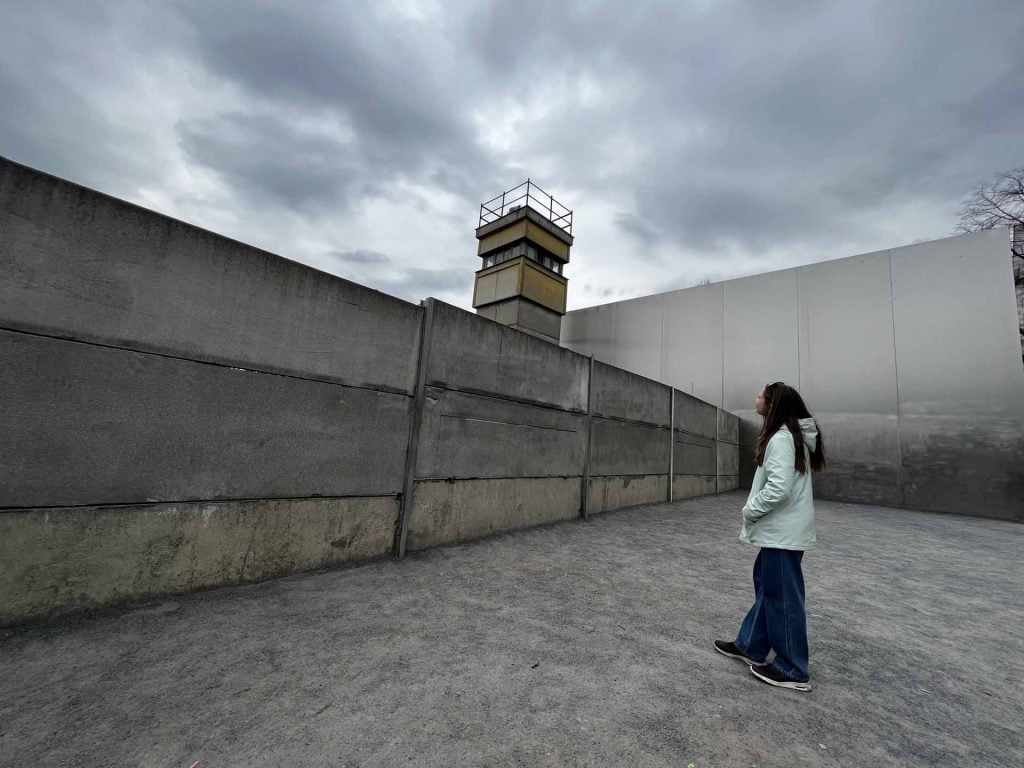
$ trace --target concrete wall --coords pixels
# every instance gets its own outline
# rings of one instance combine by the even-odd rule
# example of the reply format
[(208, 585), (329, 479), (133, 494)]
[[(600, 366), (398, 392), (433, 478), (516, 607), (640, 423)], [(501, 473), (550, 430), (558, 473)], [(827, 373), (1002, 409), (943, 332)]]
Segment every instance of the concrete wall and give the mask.
[(422, 312), (419, 307), (0, 159), (0, 418), (4, 426), (0, 452), (0, 625), (151, 594), (242, 582), (387, 554), (392, 546), (403, 480)]
[[(594, 511), (667, 498), (669, 388), (606, 366), (591, 380), (591, 359), (430, 299), (420, 307), (4, 160), (0, 160), (0, 462), (0, 626), (162, 594), (247, 582), (485, 535), (492, 532), (574, 518), (586, 510), (584, 486)], [(600, 412), (588, 412), (592, 395)]]
[(426, 365), (423, 423), (419, 434), (414, 501), (409, 525), (408, 546), (413, 550), (524, 526), (576, 518), (580, 510), (580, 479), (584, 470), (586, 439), (586, 406), (589, 360), (552, 344), (437, 301), (429, 303), (427, 312), (432, 313)]
[[(588, 358), (439, 302), (431, 301), (423, 403), (423, 418), (418, 437), (414, 501), (408, 522), (408, 548), (412, 550), (534, 524), (555, 522), (626, 506), (668, 500), (673, 445), (670, 436), (672, 389), (626, 371), (595, 362), (592, 374)], [(676, 497), (716, 492), (717, 443), (712, 445), (711, 483), (676, 493)], [(723, 443), (723, 464), (730, 467), (738, 460), (738, 445)], [(712, 425), (718, 409), (705, 403), (712, 413)], [(736, 416), (723, 413), (723, 418), (738, 423)]]
[(592, 397), (591, 462), (588, 486), (588, 510), (598, 512), (620, 506), (668, 500), (671, 456), (671, 389), (661, 384), (626, 371), (595, 361)]
[(741, 416), (739, 482), (749, 485), (759, 420), (753, 410), (754, 395), (766, 383), (782, 379), (799, 388), (822, 428), (832, 470), (815, 478), (816, 494), (826, 498), (1024, 520), (1024, 385), (1008, 230), (997, 229), (570, 312), (563, 324), (562, 345), (677, 387)]

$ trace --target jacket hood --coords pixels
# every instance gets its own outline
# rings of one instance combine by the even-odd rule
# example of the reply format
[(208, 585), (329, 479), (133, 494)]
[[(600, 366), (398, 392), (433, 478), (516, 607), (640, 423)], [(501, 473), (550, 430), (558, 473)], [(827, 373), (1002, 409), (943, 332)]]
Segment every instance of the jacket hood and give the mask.
[(805, 418), (798, 421), (801, 429), (805, 445), (809, 451), (813, 452), (816, 448), (818, 436), (818, 432), (814, 418)]

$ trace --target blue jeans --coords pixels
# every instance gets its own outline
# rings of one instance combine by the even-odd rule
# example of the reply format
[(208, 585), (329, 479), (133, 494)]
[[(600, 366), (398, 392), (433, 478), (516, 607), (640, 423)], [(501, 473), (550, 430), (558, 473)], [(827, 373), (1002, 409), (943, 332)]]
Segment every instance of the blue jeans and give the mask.
[(735, 643), (744, 654), (754, 660), (763, 661), (772, 649), (776, 654), (773, 665), (787, 677), (802, 681), (809, 681), (809, 656), (806, 624), (804, 583), (801, 569), (802, 551), (762, 548), (755, 561), (753, 572), (755, 599), (740, 628)]

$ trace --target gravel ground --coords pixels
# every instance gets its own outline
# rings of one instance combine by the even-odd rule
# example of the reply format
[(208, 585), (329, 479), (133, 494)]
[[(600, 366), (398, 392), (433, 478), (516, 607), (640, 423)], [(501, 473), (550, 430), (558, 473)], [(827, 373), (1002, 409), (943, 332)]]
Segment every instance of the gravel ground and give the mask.
[(145, 605), (0, 632), (0, 764), (7, 766), (335, 766), (786, 766), (1024, 766), (1024, 604), (1024, 526), (1015, 523), (818, 501), (819, 548), (805, 556), (813, 692), (801, 693), (773, 688), (754, 679), (744, 665), (714, 653), (712, 638), (732, 638), (752, 598), (750, 571), (757, 551), (737, 540), (742, 493), (729, 494), (605, 513), (592, 519), (514, 533), (364, 566), (155, 601)]

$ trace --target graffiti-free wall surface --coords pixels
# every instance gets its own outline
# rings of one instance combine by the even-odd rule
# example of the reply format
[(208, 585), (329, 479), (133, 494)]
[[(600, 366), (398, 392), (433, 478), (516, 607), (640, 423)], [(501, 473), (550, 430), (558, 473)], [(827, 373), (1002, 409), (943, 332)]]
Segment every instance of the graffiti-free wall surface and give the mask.
[(752, 445), (760, 423), (753, 410), (754, 395), (764, 384), (781, 379), (798, 387), (821, 424), (832, 468), (815, 480), (817, 494), (828, 498), (1024, 520), (1024, 366), (1021, 359), (1008, 229), (1001, 228), (569, 312), (563, 324), (562, 345), (677, 387), (741, 416), (740, 478), (748, 484), (752, 475)]

